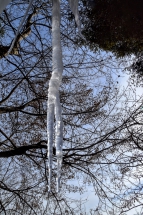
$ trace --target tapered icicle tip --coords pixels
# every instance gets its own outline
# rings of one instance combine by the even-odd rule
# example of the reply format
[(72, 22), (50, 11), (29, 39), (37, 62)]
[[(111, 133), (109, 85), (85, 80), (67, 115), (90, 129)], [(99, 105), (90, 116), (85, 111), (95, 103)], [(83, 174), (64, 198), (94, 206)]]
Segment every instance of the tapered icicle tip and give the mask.
[[(57, 192), (61, 191), (60, 190), (60, 184), (61, 174), (62, 162), (63, 156), (61, 144), (62, 142), (62, 138), (58, 138), (55, 140), (57, 140), (56, 144), (57, 142), (57, 145), (55, 145), (61, 149), (57, 150), (56, 154), (57, 156)], [(60, 124), (61, 126), (61, 123)], [(59, 140), (61, 141), (58, 141)]]
[(57, 193), (61, 192), (60, 191), (60, 177), (57, 177)]
[(52, 171), (53, 170), (49, 169), (49, 181), (48, 192), (51, 192), (51, 181), (52, 175)]

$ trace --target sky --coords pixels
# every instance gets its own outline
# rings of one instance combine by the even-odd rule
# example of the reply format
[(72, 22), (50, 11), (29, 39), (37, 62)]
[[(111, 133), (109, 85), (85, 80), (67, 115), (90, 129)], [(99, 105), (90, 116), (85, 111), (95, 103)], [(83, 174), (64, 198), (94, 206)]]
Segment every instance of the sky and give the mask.
[[(84, 196), (85, 199), (87, 194), (88, 201), (87, 199), (87, 201), (85, 205), (87, 212), (92, 208), (95, 208), (96, 203), (97, 205), (97, 200), (98, 200), (93, 191), (92, 192), (92, 188), (89, 188), (89, 189), (86, 195), (85, 193)], [(133, 93), (134, 92), (129, 92), (131, 96), (131, 103), (129, 104), (132, 104), (132, 97), (134, 100), (138, 100), (138, 99), (143, 97), (143, 88), (141, 87), (136, 87), (134, 88), (135, 92)], [(121, 73), (121, 78), (119, 84), (121, 89), (126, 88), (129, 82), (129, 75), (128, 75), (125, 73)], [(128, 215), (133, 215), (137, 213), (138, 212), (142, 212), (140, 207), (133, 209), (126, 213)]]
[[(133, 103), (134, 102), (138, 100), (138, 99), (143, 97), (143, 88), (141, 87), (134, 86), (128, 87), (128, 86), (130, 83), (130, 73), (128, 74), (124, 72), (120, 71), (120, 75), (118, 87), (120, 88), (120, 91), (127, 89), (128, 92), (127, 92), (130, 96), (130, 101), (128, 105), (132, 105)], [(87, 190), (85, 193), (81, 194), (77, 193), (72, 193), (68, 195), (72, 198), (80, 200), (80, 199), (84, 201), (84, 203), (82, 206), (83, 212), (86, 211), (87, 215), (88, 215), (91, 209), (95, 209), (97, 207), (98, 203), (98, 197), (96, 196), (92, 186), (87, 186), (86, 189)], [(141, 209), (141, 207), (138, 207), (126, 212), (126, 215), (134, 215), (138, 212), (142, 212)], [(75, 181), (70, 182), (76, 186), (80, 182)], [(132, 62), (132, 60), (130, 60), (130, 63), (124, 66), (129, 66)], [(137, 107), (139, 103), (140, 104), (141, 100), (137, 105)], [(103, 214), (106, 215), (106, 213)], [(116, 80), (116, 75), (115, 78)]]
[[(85, 199), (86, 202), (85, 203), (83, 207), (83, 209), (85, 209), (88, 214), (90, 209), (95, 209), (97, 205), (98, 201), (98, 199), (93, 190), (91, 186), (87, 187), (87, 192), (84, 192), (86, 193), (79, 195), (81, 194), (76, 194), (75, 193), (73, 194), (73, 198), (75, 198), (75, 194), (76, 195), (77, 200), (78, 199)], [(121, 90), (127, 87), (127, 85), (129, 77), (126, 73), (122, 74), (121, 73), (121, 77), (119, 82), (120, 88)], [(132, 98), (138, 99), (140, 97), (142, 97), (143, 91), (142, 87), (136, 87), (134, 88), (135, 92), (134, 93), (129, 91), (130, 94)], [(133, 209), (133, 210), (128, 212), (127, 215), (133, 215), (137, 212), (140, 212), (140, 209)], [(78, 183), (75, 180), (74, 184)], [(132, 103), (132, 99), (131, 100), (131, 105)]]

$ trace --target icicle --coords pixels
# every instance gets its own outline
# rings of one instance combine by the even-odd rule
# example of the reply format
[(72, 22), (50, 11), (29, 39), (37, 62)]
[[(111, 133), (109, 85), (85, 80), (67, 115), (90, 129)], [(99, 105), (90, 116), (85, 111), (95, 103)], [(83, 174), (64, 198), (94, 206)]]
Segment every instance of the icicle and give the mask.
[(12, 50), (16, 41), (18, 35), (20, 31), (20, 30), (22, 27), (27, 15), (30, 8), (32, 4), (33, 0), (30, 0), (29, 6), (28, 7), (22, 20), (19, 26), (14, 39), (9, 49), (7, 54), (11, 54), (10, 53)]
[(73, 13), (74, 14), (76, 23), (80, 33), (81, 31), (81, 26), (79, 17), (78, 6), (78, 0), (68, 0), (69, 2), (69, 3), (71, 10)]
[[(55, 139), (56, 152), (57, 160), (57, 190), (59, 193), (60, 185), (61, 172), (62, 162), (62, 158), (63, 132), (63, 128), (62, 113), (59, 95), (59, 88), (61, 84), (62, 78), (63, 67), (62, 56), (62, 52), (60, 34), (60, 0), (53, 0), (52, 15), (52, 74), (51, 78), (49, 82), (48, 99), (47, 108), (48, 106), (47, 123), (48, 145), (48, 149), (49, 171), (49, 191), (51, 191), (52, 168), (52, 163), (53, 145), (54, 123), (54, 113), (55, 115), (56, 124)], [(77, 25), (79, 30), (79, 34), (81, 34), (81, 29), (78, 10), (78, 0), (69, 0), (69, 2), (71, 9), (74, 14)]]
[(0, 15), (2, 12), (11, 1), (12, 0), (0, 0)]
[(56, 120), (56, 145), (55, 143), (56, 147), (57, 163), (57, 190), (59, 193), (60, 185), (61, 172), (62, 162), (62, 157), (63, 157), (62, 153), (63, 137), (63, 128), (62, 113), (60, 101), (59, 96), (59, 95), (58, 93), (56, 100), (55, 116)]
[(49, 170), (49, 192), (51, 191), (51, 187), (52, 171), (52, 162), (53, 146), (53, 137), (54, 121), (54, 104), (51, 100), (51, 104), (49, 100), (48, 99), (48, 108), (47, 123), (48, 140), (48, 156), (49, 166), (48, 164)]
[(81, 31), (81, 25), (79, 16), (78, 7), (78, 0), (68, 0), (69, 2), (69, 3), (71, 10), (73, 13), (75, 17), (75, 19), (78, 29), (79, 34), (81, 37), (81, 38), (85, 40), (85, 39), (82, 34)]
[(52, 75), (49, 83), (48, 98), (48, 114), (47, 123), (48, 143), (48, 150), (49, 170), (49, 192), (51, 189), (51, 178), (52, 162), (52, 158), (53, 138), (53, 132), (54, 126), (53, 122), (54, 118), (54, 112), (55, 110), (56, 127), (56, 131), (55, 135), (56, 141), (56, 145), (57, 165), (57, 189), (59, 192), (60, 180), (61, 171), (62, 159), (62, 150), (63, 132), (62, 119), (61, 112), (61, 108), (59, 96), (59, 88), (61, 83), (62, 77), (63, 67), (62, 56), (62, 52), (60, 34), (60, 0), (53, 0), (52, 15)]

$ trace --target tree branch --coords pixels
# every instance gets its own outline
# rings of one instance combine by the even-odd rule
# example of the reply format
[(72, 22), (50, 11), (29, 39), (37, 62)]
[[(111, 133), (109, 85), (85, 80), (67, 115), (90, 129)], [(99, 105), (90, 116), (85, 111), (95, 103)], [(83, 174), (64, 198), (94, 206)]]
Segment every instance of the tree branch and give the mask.
[[(27, 37), (31, 32), (31, 27), (32, 23), (31, 21), (32, 17), (36, 15), (39, 8), (37, 9), (36, 7), (33, 12), (33, 13), (30, 14), (27, 19), (25, 27), (22, 33), (19, 34), (12, 50), (10, 53), (10, 55), (15, 55), (19, 56), (19, 47), (20, 41)], [(0, 45), (0, 58), (2, 58), (8, 55), (8, 51), (11, 45), (11, 44), (8, 46), (6, 46)], [(12, 29), (14, 28), (11, 25)]]
[[(0, 152), (0, 157), (4, 157), (6, 158), (18, 155), (23, 155), (25, 154), (27, 150), (34, 149), (43, 149), (41, 148), (47, 149), (47, 145), (43, 145), (42, 143), (47, 143), (47, 141), (43, 140), (42, 139), (39, 143), (30, 145), (22, 146), (15, 148), (17, 149), (5, 151)], [(54, 149), (53, 152), (54, 154)]]

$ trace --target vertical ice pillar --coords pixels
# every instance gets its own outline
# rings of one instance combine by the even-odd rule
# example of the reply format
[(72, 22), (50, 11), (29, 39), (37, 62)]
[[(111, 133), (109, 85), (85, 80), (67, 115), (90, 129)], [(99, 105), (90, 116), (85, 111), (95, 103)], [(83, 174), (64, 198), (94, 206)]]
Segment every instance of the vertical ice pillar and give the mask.
[(48, 150), (49, 170), (49, 192), (51, 189), (51, 181), (52, 167), (53, 141), (54, 121), (54, 113), (55, 115), (56, 124), (55, 141), (56, 148), (57, 164), (57, 176), (58, 190), (59, 192), (60, 180), (61, 171), (62, 159), (62, 152), (63, 132), (63, 125), (61, 113), (61, 106), (59, 96), (59, 89), (62, 79), (63, 66), (62, 57), (62, 52), (60, 34), (60, 0), (53, 0), (52, 15), (52, 75), (49, 83), (48, 98), (48, 102), (47, 107), (48, 105), (47, 123), (48, 143)]

